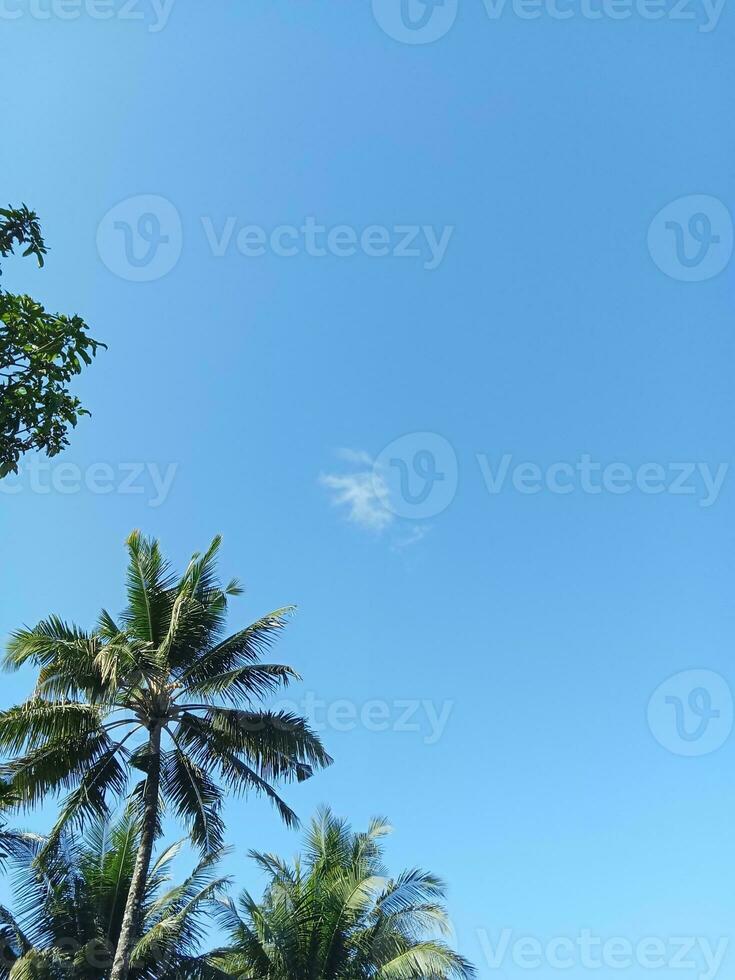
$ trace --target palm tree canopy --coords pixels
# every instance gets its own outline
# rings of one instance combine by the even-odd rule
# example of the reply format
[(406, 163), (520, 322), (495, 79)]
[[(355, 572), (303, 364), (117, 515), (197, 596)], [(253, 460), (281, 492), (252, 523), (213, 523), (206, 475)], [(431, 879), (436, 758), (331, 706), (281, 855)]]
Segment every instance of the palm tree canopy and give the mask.
[(212, 961), (229, 975), (249, 980), (417, 980), (421, 978), (471, 980), (475, 969), (440, 937), (449, 934), (443, 883), (436, 876), (418, 869), (403, 871), (396, 879), (388, 876), (383, 860), (381, 840), (390, 829), (384, 819), (374, 819), (365, 833), (355, 833), (326, 808), (318, 813), (305, 837), (304, 853), (292, 865), (272, 854), (250, 853), (268, 879), (261, 903), (244, 891), (237, 902), (222, 902), (219, 915), (229, 935), (229, 944), (216, 952)]
[(223, 836), (221, 808), (224, 792), (256, 791), (268, 797), (288, 824), (296, 823), (296, 816), (275, 790), (274, 782), (307, 779), (314, 769), (332, 761), (303, 718), (285, 711), (270, 712), (261, 707), (262, 700), (297, 676), (293, 668), (261, 659), (283, 628), (290, 609), (279, 609), (232, 635), (223, 634), (228, 600), (242, 591), (236, 580), (223, 587), (215, 576), (219, 536), (204, 554), (195, 554), (182, 577), (176, 579), (156, 543), (135, 532), (128, 538), (127, 606), (118, 620), (103, 610), (96, 629), (89, 633), (52, 615), (32, 629), (22, 629), (12, 637), (4, 663), (12, 670), (32, 662), (40, 670), (34, 695), (24, 704), (0, 713), (0, 751), (12, 758), (1, 770), (24, 805), (31, 806), (53, 794), (64, 794), (59, 819), (49, 841), (53, 845), (66, 825), (82, 827), (90, 820), (109, 816), (113, 805), (128, 792), (131, 771), (142, 773), (132, 795), (141, 802), (154, 734), (160, 742), (160, 797), (181, 818), (204, 853), (222, 848)]
[[(81, 839), (65, 831), (56, 846), (42, 853), (42, 840), (38, 838), (36, 852), (12, 858), (14, 910), (0, 907), (0, 976), (18, 980), (48, 980), (72, 976), (78, 980), (102, 980), (109, 972), (132, 878), (140, 830), (129, 813), (115, 823), (96, 820)], [(205, 914), (230, 882), (214, 874), (218, 855), (206, 855), (184, 882), (172, 884), (171, 863), (180, 850), (181, 842), (165, 849), (154, 862), (147, 884), (141, 926), (132, 955), (131, 977), (137, 980), (167, 980), (218, 975), (199, 953), (205, 936)]]

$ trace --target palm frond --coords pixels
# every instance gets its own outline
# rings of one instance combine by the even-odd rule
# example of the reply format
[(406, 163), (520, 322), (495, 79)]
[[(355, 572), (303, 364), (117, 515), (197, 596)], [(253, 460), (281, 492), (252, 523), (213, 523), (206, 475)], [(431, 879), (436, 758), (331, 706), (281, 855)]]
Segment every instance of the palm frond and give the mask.
[(250, 664), (217, 674), (212, 675), (200, 681), (188, 683), (184, 690), (187, 695), (208, 699), (221, 699), (226, 703), (237, 707), (244, 706), (263, 699), (280, 688), (287, 686), (293, 680), (297, 681), (301, 679), (297, 672), (286, 664)]
[(466, 959), (443, 943), (430, 940), (425, 940), (420, 942), (406, 943), (405, 948), (400, 948), (401, 944), (396, 942), (398, 948), (392, 957), (380, 965), (375, 975), (380, 980), (416, 980), (427, 977), (438, 978), (447, 978), (454, 977), (464, 980), (475, 976), (476, 971), (473, 965)]
[(265, 616), (207, 650), (201, 651), (196, 659), (188, 664), (184, 663), (181, 675), (181, 682), (185, 687), (201, 683), (212, 677), (258, 661), (271, 647), (287, 623), (287, 618), (294, 607), (284, 607)]
[(0, 712), (0, 749), (15, 755), (27, 749), (35, 749), (51, 740), (60, 742), (71, 736), (77, 736), (101, 729), (102, 717), (99, 709), (90, 705), (71, 701), (48, 701), (39, 697), (34, 697), (19, 706)]
[(164, 559), (157, 541), (145, 537), (137, 530), (130, 534), (126, 542), (129, 558), (127, 573), (127, 591), (128, 605), (121, 618), (124, 627), (137, 638), (154, 646), (162, 641), (168, 628), (172, 602), (171, 592), (175, 581), (168, 564)]
[(90, 637), (87, 633), (75, 626), (67, 624), (58, 616), (52, 615), (32, 629), (26, 628), (17, 631), (11, 636), (4, 659), (4, 669), (16, 670), (30, 661), (38, 667), (52, 662), (62, 652), (84, 657)]
[(221, 816), (222, 793), (209, 775), (181, 750), (178, 746), (172, 751), (165, 753), (161, 769), (162, 790), (178, 815), (188, 827), (193, 843), (205, 852), (221, 849), (223, 843), (224, 827)]

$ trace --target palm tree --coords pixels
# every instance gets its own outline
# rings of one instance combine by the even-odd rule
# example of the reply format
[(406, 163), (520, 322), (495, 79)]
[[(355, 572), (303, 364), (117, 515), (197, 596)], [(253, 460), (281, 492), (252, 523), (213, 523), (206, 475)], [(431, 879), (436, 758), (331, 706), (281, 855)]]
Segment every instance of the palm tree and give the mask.
[(48, 847), (53, 846), (67, 825), (82, 826), (91, 818), (109, 815), (111, 804), (126, 795), (132, 771), (143, 773), (130, 796), (142, 823), (136, 859), (110, 980), (126, 980), (140, 919), (151, 857), (164, 802), (186, 825), (193, 841), (206, 854), (223, 846), (221, 807), (225, 790), (237, 793), (253, 790), (270, 798), (287, 825), (298, 821), (272, 785), (281, 780), (302, 780), (332, 761), (303, 718), (288, 712), (266, 710), (261, 704), (268, 695), (298, 676), (290, 667), (260, 661), (284, 626), (288, 609), (279, 610), (223, 639), (228, 598), (243, 591), (235, 580), (222, 588), (215, 575), (219, 536), (203, 555), (196, 554), (178, 581), (161, 554), (158, 543), (135, 532), (128, 538), (127, 606), (117, 623), (106, 610), (90, 634), (53, 616), (12, 636), (5, 663), (12, 670), (30, 662), (40, 668), (35, 692), (27, 702), (0, 714), (0, 749), (14, 757), (2, 768), (25, 807), (31, 806), (53, 794), (66, 793)]
[(390, 829), (383, 819), (373, 819), (366, 833), (355, 833), (327, 809), (319, 812), (305, 838), (305, 853), (292, 866), (274, 855), (250, 852), (268, 881), (263, 899), (259, 904), (245, 891), (236, 905), (232, 900), (222, 904), (220, 916), (229, 935), (229, 944), (213, 954), (212, 962), (232, 977), (253, 980), (414, 980), (421, 978), (469, 980), (475, 972), (470, 963), (434, 935), (449, 933), (442, 882), (436, 876), (418, 869), (405, 871), (396, 878), (389, 878), (383, 865), (381, 839)]
[[(137, 823), (129, 813), (113, 825), (103, 818), (92, 824), (83, 840), (65, 831), (56, 846), (41, 857), (29, 853), (13, 860), (16, 914), (0, 905), (0, 977), (21, 980), (57, 980), (71, 976), (78, 980), (102, 980), (109, 972), (135, 866), (135, 855), (140, 833)], [(171, 886), (170, 867), (181, 846), (181, 842), (165, 850), (152, 865), (144, 897), (140, 931), (131, 955), (131, 977), (135, 980), (180, 980), (185, 977), (205, 978), (219, 975), (199, 953), (207, 911), (229, 881), (215, 876), (216, 854), (206, 856), (184, 882)]]

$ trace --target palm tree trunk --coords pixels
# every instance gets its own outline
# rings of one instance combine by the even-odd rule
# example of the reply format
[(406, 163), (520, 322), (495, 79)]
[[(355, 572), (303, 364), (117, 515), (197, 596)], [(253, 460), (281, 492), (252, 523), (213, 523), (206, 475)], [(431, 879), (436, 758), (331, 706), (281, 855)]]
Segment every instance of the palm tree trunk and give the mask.
[(159, 795), (161, 760), (160, 750), (161, 744), (161, 729), (158, 725), (150, 731), (148, 746), (148, 761), (147, 776), (144, 789), (143, 814), (140, 840), (111, 973), (110, 980), (127, 980), (132, 950), (139, 936), (142, 904), (145, 893), (158, 820)]

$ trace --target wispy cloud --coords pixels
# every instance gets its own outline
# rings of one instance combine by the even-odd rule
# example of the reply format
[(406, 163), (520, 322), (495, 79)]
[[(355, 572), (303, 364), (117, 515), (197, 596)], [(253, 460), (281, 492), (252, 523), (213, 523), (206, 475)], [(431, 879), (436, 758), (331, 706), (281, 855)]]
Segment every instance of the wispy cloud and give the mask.
[(398, 518), (390, 506), (390, 489), (384, 474), (368, 452), (344, 447), (336, 451), (336, 457), (349, 466), (348, 472), (321, 473), (319, 483), (327, 489), (332, 506), (343, 510), (348, 521), (365, 530), (378, 534), (391, 530), (391, 550), (401, 551), (421, 541), (431, 528), (427, 525), (412, 525)]
[(332, 506), (346, 508), (348, 520), (365, 529), (380, 533), (394, 522), (395, 516), (387, 505), (389, 491), (385, 480), (381, 474), (373, 469), (373, 462), (367, 453), (341, 449), (338, 454), (343, 460), (362, 466), (369, 466), (370, 468), (344, 474), (321, 474), (320, 483), (330, 491)]

